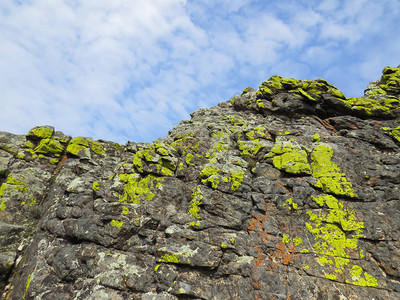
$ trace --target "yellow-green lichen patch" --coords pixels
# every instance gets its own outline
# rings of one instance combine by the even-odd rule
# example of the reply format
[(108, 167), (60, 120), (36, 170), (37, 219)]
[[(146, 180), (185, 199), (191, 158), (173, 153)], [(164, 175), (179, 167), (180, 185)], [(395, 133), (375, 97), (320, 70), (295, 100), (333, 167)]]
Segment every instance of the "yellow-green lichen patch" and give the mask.
[[(11, 173), (7, 177), (6, 181), (0, 186), (0, 201), (1, 199), (0, 207), (1, 212), (7, 208), (6, 202), (8, 201), (6, 199), (2, 199), (13, 195), (15, 192), (20, 193), (27, 194), (30, 192), (25, 182), (22, 181), (13, 177)], [(21, 201), (21, 205), (25, 205), (25, 201), (22, 200), (25, 199), (29, 199), (30, 206), (34, 205), (36, 203), (36, 199), (32, 196), (29, 198), (26, 196), (22, 197), (20, 196), (17, 198)]]
[(232, 191), (238, 190), (238, 189), (242, 183), (244, 178), (244, 171), (240, 171), (236, 172), (232, 172), (231, 175), (232, 181), (232, 185), (231, 187)]
[(199, 227), (201, 223), (200, 222), (201, 218), (199, 214), (200, 210), (200, 206), (202, 203), (203, 196), (199, 187), (196, 187), (193, 191), (192, 196), (192, 200), (189, 207), (189, 212), (191, 216), (196, 220), (192, 222), (189, 224), (193, 227)]
[(318, 180), (315, 186), (320, 188), (326, 193), (338, 195), (345, 195), (351, 197), (357, 197), (353, 190), (351, 182), (346, 179), (345, 174), (341, 173), (340, 169), (331, 159), (333, 155), (333, 151), (331, 147), (323, 144), (318, 144), (314, 149), (311, 154), (312, 164), (311, 162), (312, 170), (312, 176), (318, 179)]
[(300, 146), (294, 143), (287, 141), (282, 142), (278, 141), (271, 150), (271, 152), (266, 155), (266, 158), (272, 157), (273, 163), (275, 167), (288, 173), (295, 174), (311, 174), (311, 168), (308, 162), (307, 156), (307, 152)]
[(285, 234), (283, 234), (282, 241), (284, 243), (290, 243), (291, 239)]
[(175, 171), (177, 167), (177, 160), (173, 158), (172, 153), (168, 150), (169, 146), (165, 145), (158, 141), (150, 146), (138, 151), (135, 155), (133, 160), (133, 164), (138, 173), (147, 174), (151, 173), (160, 176), (173, 176)]
[(94, 181), (92, 187), (93, 191), (97, 191), (101, 188), (100, 187), (99, 183), (95, 181), (95, 183)]
[(363, 273), (363, 269), (359, 266), (358, 265), (354, 265), (351, 270), (350, 273), (352, 277), (353, 283), (354, 285), (363, 286), (377, 287), (378, 285), (377, 279), (370, 275), (366, 272)]
[(258, 99), (269, 99), (272, 95), (284, 92), (289, 92), (304, 99), (305, 101), (312, 102), (316, 102), (320, 100), (322, 94), (331, 94), (336, 97), (342, 99), (346, 98), (342, 92), (332, 85), (326, 81), (322, 79), (310, 80), (298, 80), (291, 78), (284, 78), (280, 76), (273, 76), (261, 84), (256, 94)]
[(216, 167), (210, 166), (206, 166), (200, 173), (200, 178), (202, 183), (206, 185), (208, 184), (206, 183), (210, 183), (215, 190), (217, 188), (219, 183), (219, 179), (218, 174), (220, 173), (220, 169)]
[(6, 201), (4, 198), (2, 201), (1, 199), (0, 207), (0, 211), (4, 211), (6, 208), (7, 207), (5, 203), (6, 203)]
[(51, 159), (49, 160), (50, 164), (54, 165), (58, 163), (59, 161), (59, 159), (57, 158), (53, 158), (55, 159)]
[[(314, 236), (315, 242), (313, 246), (314, 251), (318, 255), (318, 259), (322, 266), (327, 266), (331, 271), (333, 267), (335, 273), (345, 275), (346, 269), (352, 276), (352, 280), (347, 281), (356, 285), (361, 277), (352, 275), (356, 271), (349, 271), (347, 267), (350, 263), (350, 251), (354, 252), (358, 246), (358, 241), (364, 228), (364, 223), (356, 220), (355, 212), (346, 207), (332, 195), (321, 195), (317, 197), (312, 196), (311, 199), (323, 209), (316, 213), (312, 211), (308, 211), (309, 221), (305, 225), (306, 229)], [(377, 284), (376, 279), (367, 274), (363, 279), (368, 280)], [(360, 250), (360, 259), (362, 259), (361, 254)], [(365, 283), (362, 279), (360, 282)]]
[(57, 157), (58, 157), (63, 153), (64, 149), (64, 148), (58, 141), (51, 139), (42, 139), (39, 144), (34, 150), (35, 153), (43, 154), (48, 155), (48, 154), (52, 154)]
[(226, 249), (228, 246), (223, 242), (222, 242), (220, 247), (223, 249)]
[(149, 201), (154, 198), (155, 194), (151, 189), (160, 187), (163, 178), (150, 175), (143, 177), (138, 174), (120, 174), (119, 177), (120, 181), (124, 183), (124, 191), (122, 195), (119, 195), (119, 201), (123, 203), (131, 203), (140, 204), (141, 200), (145, 200)]
[(281, 206), (286, 206), (290, 209), (289, 210), (295, 209), (293, 210), (297, 210), (298, 208), (298, 204), (293, 201), (293, 197), (288, 199), (287, 199), (283, 205)]
[(313, 142), (320, 143), (321, 142), (320, 135), (317, 133), (313, 135)]
[(67, 153), (71, 154), (75, 156), (78, 156), (79, 152), (89, 147), (89, 140), (83, 137), (76, 137), (71, 140), (66, 149)]
[(45, 126), (39, 126), (41, 127), (36, 127), (30, 130), (28, 134), (27, 135), (28, 138), (47, 139), (49, 139), (53, 136), (54, 130), (54, 128)]
[(26, 284), (25, 287), (25, 291), (22, 297), (21, 298), (21, 299), (25, 299), (26, 295), (27, 292), (30, 286), (32, 280), (31, 275), (30, 273), (27, 278)]
[(116, 220), (112, 220), (110, 223), (110, 225), (114, 227), (121, 228), (123, 225), (123, 221)]
[(385, 131), (388, 131), (390, 136), (394, 137), (396, 140), (400, 142), (400, 127), (393, 128), (387, 127), (385, 127), (381, 128)]
[(161, 262), (175, 263), (176, 264), (180, 263), (180, 260), (178, 255), (176, 254), (171, 254), (173, 255), (167, 254), (166, 254), (162, 256), (161, 257), (159, 260)]
[(390, 111), (390, 107), (382, 104), (381, 102), (375, 99), (371, 98), (355, 97), (351, 97), (353, 98), (348, 98), (345, 102), (346, 106), (350, 107), (353, 110), (359, 111), (363, 111), (368, 115), (372, 115), (374, 111), (375, 112), (378, 111), (384, 113), (389, 113)]
[(98, 142), (92, 141), (90, 142), (91, 146), (91, 150), (95, 153), (99, 155), (105, 155), (105, 152), (104, 147)]
[(331, 274), (327, 273), (325, 276), (326, 278), (334, 281), (336, 280), (336, 275), (335, 274)]
[(126, 215), (129, 214), (129, 208), (125, 206), (122, 206), (122, 214)]
[(187, 153), (186, 158), (186, 164), (189, 165), (195, 166), (195, 164), (191, 162), (191, 158), (192, 159), (194, 155), (191, 153)]

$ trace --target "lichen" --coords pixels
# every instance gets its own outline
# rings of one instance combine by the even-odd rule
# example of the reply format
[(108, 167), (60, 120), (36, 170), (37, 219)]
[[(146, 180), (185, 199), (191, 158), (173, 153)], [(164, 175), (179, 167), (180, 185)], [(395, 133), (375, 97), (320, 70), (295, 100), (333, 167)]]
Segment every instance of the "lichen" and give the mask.
[(199, 227), (201, 223), (200, 222), (201, 218), (199, 214), (200, 210), (200, 206), (202, 203), (203, 196), (199, 187), (197, 187), (193, 190), (192, 195), (192, 200), (189, 207), (189, 212), (191, 216), (195, 219), (195, 221), (190, 223), (191, 226), (194, 227)]
[(211, 166), (207, 166), (200, 172), (200, 176), (199, 174), (202, 183), (206, 185), (208, 184), (206, 183), (211, 183), (212, 187), (215, 189), (217, 189), (219, 182), (219, 178), (217, 175), (220, 173), (220, 169), (216, 167)]
[[(335, 265), (335, 273), (344, 273), (346, 265), (349, 265), (350, 261), (348, 252), (357, 249), (358, 245), (358, 241), (364, 228), (364, 223), (356, 220), (355, 213), (341, 203), (333, 195), (321, 195), (317, 197), (312, 196), (311, 199), (321, 207), (326, 207), (328, 212), (321, 211), (317, 214), (311, 211), (307, 212), (310, 221), (305, 224), (306, 228), (314, 237), (316, 241), (313, 247), (317, 255), (320, 262), (324, 265), (328, 264)], [(362, 279), (354, 275), (358, 268), (353, 266), (352, 277), (353, 284), (358, 285), (369, 283), (369, 286), (377, 286), (377, 280), (368, 274)], [(361, 259), (361, 250), (360, 257)]]
[(79, 152), (89, 147), (89, 140), (83, 137), (76, 137), (71, 140), (66, 149), (67, 153), (71, 154), (75, 156), (78, 156)]
[[(360, 266), (356, 265), (354, 265), (351, 270), (350, 273), (352, 276), (353, 283), (354, 285), (363, 286), (377, 287), (378, 285), (376, 278), (375, 278), (366, 272), (365, 271), (363, 275), (363, 270)], [(364, 277), (361, 276), (364, 275)]]
[(323, 144), (318, 144), (314, 149), (311, 154), (312, 164), (311, 162), (312, 170), (312, 176), (318, 179), (318, 180), (315, 186), (320, 188), (326, 193), (331, 193), (337, 195), (345, 195), (351, 197), (357, 197), (354, 191), (353, 192), (352, 184), (346, 179), (345, 174), (341, 173), (340, 169), (331, 159), (333, 156), (333, 152), (332, 148), (328, 146)]
[(30, 130), (28, 134), (27, 133), (27, 137), (35, 137), (41, 139), (50, 139), (52, 136), (54, 132), (54, 129), (50, 127), (49, 127), (39, 126), (41, 127), (36, 127)]
[(283, 205), (281, 206), (288, 206), (289, 210), (293, 210), (291, 209), (297, 210), (298, 208), (298, 204), (293, 201), (293, 197), (292, 197), (288, 199), (287, 199)]
[(176, 264), (180, 263), (180, 260), (178, 255), (176, 254), (171, 254), (173, 255), (167, 254), (166, 254), (162, 256), (161, 257), (159, 260), (161, 262), (175, 263)]
[(238, 189), (242, 183), (244, 179), (244, 171), (239, 171), (237, 172), (232, 172), (231, 175), (232, 180), (232, 184), (231, 188), (233, 192), (234, 191), (238, 190)]
[(90, 142), (91, 146), (91, 150), (95, 153), (99, 155), (105, 155), (105, 151), (103, 146), (100, 143), (93, 141)]
[(24, 294), (22, 295), (21, 299), (25, 299), (26, 295), (32, 280), (31, 275), (30, 273), (27, 278), (27, 281), (26, 281)]
[(93, 182), (93, 183), (92, 187), (93, 191), (98, 191), (100, 188), (100, 186), (98, 182), (97, 181)]
[(308, 162), (308, 155), (306, 151), (298, 145), (289, 141), (283, 141), (285, 142), (277, 141), (271, 150), (271, 152), (266, 155), (265, 158), (272, 158), (273, 165), (277, 168), (291, 174), (311, 174), (311, 168)]
[(57, 157), (58, 157), (63, 153), (64, 149), (64, 147), (57, 141), (52, 139), (48, 139), (46, 138), (41, 140), (39, 144), (34, 150), (35, 153), (43, 154), (47, 155), (52, 154)]
[(132, 203), (139, 204), (141, 200), (151, 201), (155, 196), (151, 189), (156, 187), (160, 187), (163, 180), (163, 177), (157, 177), (152, 175), (148, 175), (142, 178), (139, 174), (120, 174), (119, 178), (124, 184), (124, 190), (123, 194), (119, 195), (119, 201), (123, 203)]
[(110, 223), (110, 225), (114, 227), (121, 228), (123, 225), (123, 221), (116, 220), (112, 220)]

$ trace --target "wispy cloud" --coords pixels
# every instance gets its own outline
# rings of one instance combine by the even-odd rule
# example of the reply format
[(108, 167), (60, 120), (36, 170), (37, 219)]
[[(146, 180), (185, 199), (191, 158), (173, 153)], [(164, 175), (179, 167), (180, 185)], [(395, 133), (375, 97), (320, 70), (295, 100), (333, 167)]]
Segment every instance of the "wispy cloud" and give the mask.
[(300, 78), (324, 77), (350, 95), (360, 95), (367, 82), (378, 78), (383, 65), (398, 65), (400, 61), (400, 43), (391, 36), (399, 26), (399, 1), (385, 0), (378, 2), (370, 0), (342, 1), (337, 0), (313, 1), (288, 1), (234, 0), (212, 1), (158, 0), (112, 1), (98, 0), (76, 1), (48, 0), (5, 0), (0, 4), (0, 130), (22, 133), (39, 124), (52, 124), (58, 129), (75, 136), (82, 135), (113, 140), (123, 143), (128, 140), (149, 141), (165, 135), (170, 128), (198, 108), (217, 104), (247, 86), (255, 87), (263, 80), (275, 74)]

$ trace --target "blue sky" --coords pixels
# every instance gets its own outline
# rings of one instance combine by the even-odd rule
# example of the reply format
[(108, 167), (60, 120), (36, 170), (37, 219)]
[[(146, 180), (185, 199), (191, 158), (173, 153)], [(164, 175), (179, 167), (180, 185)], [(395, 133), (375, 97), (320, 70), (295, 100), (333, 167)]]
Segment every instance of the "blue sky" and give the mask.
[(182, 120), (190, 118), (189, 114), (199, 108), (210, 107), (227, 100), (247, 87), (257, 88), (261, 82), (274, 75), (304, 79), (324, 78), (342, 90), (348, 97), (361, 95), (370, 81), (378, 79), (384, 66), (396, 66), (400, 64), (400, 0), (353, 0), (349, 1), (331, 0), (218, 0), (129, 0), (1, 0), (0, 6), (0, 130), (23, 134), (36, 125), (53, 125), (56, 129), (73, 136), (86, 136), (123, 143), (130, 141), (151, 141), (167, 135), (168, 131)]

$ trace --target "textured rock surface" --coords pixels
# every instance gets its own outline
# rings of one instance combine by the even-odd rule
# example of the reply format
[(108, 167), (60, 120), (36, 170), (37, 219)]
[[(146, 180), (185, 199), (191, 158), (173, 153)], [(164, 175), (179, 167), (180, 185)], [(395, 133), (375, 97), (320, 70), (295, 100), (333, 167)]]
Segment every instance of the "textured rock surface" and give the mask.
[(150, 144), (129, 142), (125, 145), (79, 137), (71, 138), (47, 126), (34, 128), (25, 136), (0, 132), (0, 289), (4, 299), (342, 299), (400, 299), (400, 184), (400, 69), (386, 67), (381, 79), (369, 85), (363, 98), (346, 98), (338, 89), (321, 79), (312, 81), (287, 79), (275, 76), (262, 83), (258, 91), (247, 87), (242, 95), (210, 109), (201, 109), (192, 114), (192, 119), (173, 128), (167, 137)]

